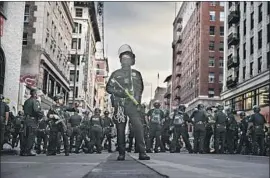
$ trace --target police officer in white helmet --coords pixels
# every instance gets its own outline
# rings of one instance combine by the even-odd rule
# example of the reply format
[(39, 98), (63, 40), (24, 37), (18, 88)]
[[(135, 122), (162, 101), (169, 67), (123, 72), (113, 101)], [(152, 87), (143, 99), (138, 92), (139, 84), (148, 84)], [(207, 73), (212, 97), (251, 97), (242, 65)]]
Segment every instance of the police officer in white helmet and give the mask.
[[(135, 55), (129, 45), (125, 44), (119, 48), (118, 53), (122, 67), (112, 73), (107, 84), (106, 89), (107, 92), (113, 96), (111, 97), (114, 109), (114, 117), (117, 128), (117, 137), (118, 149), (119, 153), (118, 160), (125, 160), (125, 136), (126, 116), (128, 116), (133, 127), (136, 140), (137, 145), (138, 143), (139, 159), (142, 160), (149, 160), (150, 158), (146, 153), (143, 129), (140, 112), (138, 111), (138, 107), (140, 104), (144, 86), (141, 74), (140, 72), (136, 70), (131, 68), (135, 63)], [(131, 96), (136, 100), (133, 100)]]

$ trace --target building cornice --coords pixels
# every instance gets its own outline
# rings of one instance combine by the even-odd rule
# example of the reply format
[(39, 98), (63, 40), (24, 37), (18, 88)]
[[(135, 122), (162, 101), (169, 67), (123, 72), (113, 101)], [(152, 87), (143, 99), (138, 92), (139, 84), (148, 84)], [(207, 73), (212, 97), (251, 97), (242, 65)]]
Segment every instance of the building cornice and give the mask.
[(89, 10), (90, 18), (92, 25), (93, 30), (95, 39), (95, 42), (101, 41), (100, 33), (99, 31), (97, 19), (96, 13), (95, 4), (92, 0), (89, 4)]
[(71, 13), (67, 4), (67, 2), (63, 1), (61, 2), (64, 10), (66, 14), (71, 26), (72, 26), (72, 28), (73, 30), (75, 26), (74, 23)]

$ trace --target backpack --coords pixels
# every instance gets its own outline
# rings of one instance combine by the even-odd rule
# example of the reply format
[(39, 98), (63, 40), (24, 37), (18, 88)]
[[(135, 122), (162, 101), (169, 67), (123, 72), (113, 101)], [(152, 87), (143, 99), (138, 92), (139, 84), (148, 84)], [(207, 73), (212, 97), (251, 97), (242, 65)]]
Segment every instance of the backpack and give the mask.
[(151, 122), (153, 123), (160, 124), (161, 118), (161, 114), (159, 109), (154, 109), (151, 116)]
[(181, 114), (179, 114), (179, 113), (175, 115), (174, 118), (173, 124), (176, 125), (182, 125), (184, 122), (184, 117), (183, 116), (185, 115)]

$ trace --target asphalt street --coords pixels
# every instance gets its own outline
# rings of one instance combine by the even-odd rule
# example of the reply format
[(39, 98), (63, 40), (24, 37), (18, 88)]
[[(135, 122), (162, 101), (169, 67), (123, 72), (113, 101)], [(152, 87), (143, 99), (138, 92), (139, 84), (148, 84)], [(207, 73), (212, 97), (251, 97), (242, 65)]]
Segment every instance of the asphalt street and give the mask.
[[(148, 154), (151, 156), (151, 160), (147, 161), (140, 161), (142, 163), (150, 168), (157, 170), (160, 173), (168, 176), (171, 178), (269, 178), (269, 157), (252, 156), (244, 155), (227, 155), (203, 154), (173, 153), (160, 153), (158, 154)], [(138, 156), (135, 154), (130, 155), (135, 158)]]
[(197, 154), (177, 153), (168, 153), (150, 154), (152, 160), (146, 161), (138, 161), (138, 154), (127, 154), (126, 161), (116, 161), (117, 153), (110, 154), (106, 153), (100, 154), (72, 154), (68, 157), (60, 155), (49, 157), (43, 155), (39, 155), (35, 157), (22, 157), (15, 155), (1, 156), (1, 178), (84, 178), (149, 178), (147, 177), (156, 178), (164, 177), (179, 178), (263, 178), (269, 178), (269, 158), (267, 157), (235, 155), (219, 155), (207, 154), (201, 155)]

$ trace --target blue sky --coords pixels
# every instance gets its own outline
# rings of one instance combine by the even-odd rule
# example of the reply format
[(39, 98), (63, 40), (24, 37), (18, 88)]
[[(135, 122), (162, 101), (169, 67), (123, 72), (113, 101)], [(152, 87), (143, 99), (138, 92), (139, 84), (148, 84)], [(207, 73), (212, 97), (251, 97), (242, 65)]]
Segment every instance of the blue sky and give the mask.
[[(152, 83), (153, 89), (153, 97), (154, 95), (154, 91), (157, 86), (157, 74), (160, 73), (159, 86), (166, 86), (163, 83), (164, 79), (171, 73), (172, 61), (172, 49), (171, 45), (173, 37), (173, 25), (172, 25), (175, 15), (175, 7), (173, 2), (104, 2), (104, 13), (105, 43), (106, 52), (109, 62), (110, 73), (111, 72), (121, 67), (117, 54), (119, 47), (123, 44), (129, 44), (136, 55), (136, 63), (135, 68), (141, 72), (145, 83)], [(143, 97), (143, 101), (148, 102), (151, 97), (151, 87), (146, 85)]]

